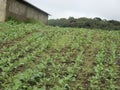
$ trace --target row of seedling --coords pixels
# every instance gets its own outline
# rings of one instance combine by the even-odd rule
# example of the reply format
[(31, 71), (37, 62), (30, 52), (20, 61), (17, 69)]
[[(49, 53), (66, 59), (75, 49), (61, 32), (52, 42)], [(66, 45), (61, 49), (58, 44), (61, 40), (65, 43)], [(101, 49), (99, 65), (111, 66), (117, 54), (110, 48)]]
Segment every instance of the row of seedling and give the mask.
[(116, 47), (114, 43), (111, 44), (110, 47), (111, 45), (111, 50), (110, 57), (107, 57), (106, 48), (104, 40), (103, 42), (101, 42), (100, 50), (101, 49), (98, 53), (97, 52), (96, 59), (97, 65), (94, 67), (95, 75), (91, 77), (93, 78), (90, 79), (90, 85), (91, 89), (95, 90), (93, 89), (102, 90), (100, 89), (107, 90), (115, 90), (117, 89), (116, 82), (117, 77), (117, 73), (116, 69), (117, 71), (116, 64), (116, 56), (115, 51), (116, 53)]

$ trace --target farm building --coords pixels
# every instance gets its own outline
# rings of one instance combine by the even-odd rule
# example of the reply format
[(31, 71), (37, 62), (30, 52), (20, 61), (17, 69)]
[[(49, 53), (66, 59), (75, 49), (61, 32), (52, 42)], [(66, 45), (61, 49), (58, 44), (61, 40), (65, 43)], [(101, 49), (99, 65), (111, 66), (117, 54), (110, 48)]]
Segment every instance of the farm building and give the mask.
[(10, 17), (12, 17), (21, 21), (24, 21), (29, 19), (33, 19), (39, 21), (40, 21), (46, 24), (47, 23), (49, 14), (46, 12), (33, 5), (27, 1), (23, 0), (0, 0), (0, 22), (2, 22), (6, 20)]

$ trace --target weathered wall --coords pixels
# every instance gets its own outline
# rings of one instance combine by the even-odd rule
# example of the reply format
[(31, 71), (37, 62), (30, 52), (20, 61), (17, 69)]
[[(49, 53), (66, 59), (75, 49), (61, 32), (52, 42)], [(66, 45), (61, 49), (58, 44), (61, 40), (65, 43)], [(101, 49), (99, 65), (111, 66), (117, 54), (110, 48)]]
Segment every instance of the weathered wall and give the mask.
[(1, 22), (5, 21), (6, 13), (6, 1), (8, 0), (0, 0), (0, 22)]
[(8, 0), (7, 5), (7, 14), (6, 18), (9, 18), (7, 17), (11, 16), (21, 21), (26, 20), (25, 14), (26, 12), (26, 7), (28, 6), (22, 5), (24, 4), (17, 2), (19, 1), (13, 0)]
[(43, 13), (44, 12), (41, 12), (31, 7), (27, 7), (26, 17), (29, 18), (33, 18), (37, 20), (41, 21), (45, 23), (47, 23), (48, 19), (48, 15)]
[(21, 21), (29, 19), (33, 19), (41, 21), (44, 23), (47, 23), (48, 19), (48, 15), (37, 9), (32, 7), (33, 6), (31, 6), (27, 4), (21, 3), (15, 0), (8, 0), (7, 5), (8, 3), (7, 10), (7, 18), (10, 16), (12, 16), (17, 19), (21, 20)]

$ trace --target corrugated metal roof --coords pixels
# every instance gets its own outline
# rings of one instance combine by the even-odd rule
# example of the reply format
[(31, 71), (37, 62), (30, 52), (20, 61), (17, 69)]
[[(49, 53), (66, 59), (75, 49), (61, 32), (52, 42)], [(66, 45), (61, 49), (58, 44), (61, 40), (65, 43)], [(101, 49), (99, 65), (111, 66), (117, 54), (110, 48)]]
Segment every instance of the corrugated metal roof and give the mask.
[(50, 14), (39, 8), (28, 1), (24, 0), (17, 0), (17, 1), (25, 3), (29, 5), (38, 10), (43, 12), (44, 13), (48, 15), (50, 15)]

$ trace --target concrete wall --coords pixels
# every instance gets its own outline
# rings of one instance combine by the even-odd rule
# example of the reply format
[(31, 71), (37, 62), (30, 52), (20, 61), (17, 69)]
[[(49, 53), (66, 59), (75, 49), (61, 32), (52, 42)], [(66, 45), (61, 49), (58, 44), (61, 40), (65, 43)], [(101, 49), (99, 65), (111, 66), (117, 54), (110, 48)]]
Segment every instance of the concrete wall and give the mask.
[(7, 11), (6, 18), (10, 17), (10, 16), (15, 18), (16, 19), (20, 20), (21, 21), (26, 20), (27, 19), (25, 15), (27, 14), (25, 14), (26, 12), (26, 7), (28, 6), (22, 5), (24, 4), (17, 2), (19, 1), (13, 0), (8, 0), (7, 5)]
[(8, 0), (0, 0), (0, 22), (1, 22), (5, 21), (6, 13), (6, 1)]
[(11, 16), (17, 19), (22, 21), (25, 20), (30, 19), (34, 19), (42, 22), (46, 24), (48, 20), (48, 14), (45, 13), (37, 9), (26, 3), (15, 1), (17, 0), (8, 0), (7, 5), (7, 12), (6, 16), (7, 14), (6, 18), (9, 18), (7, 17)]
[(26, 17), (29, 18), (33, 18), (37, 20), (41, 21), (45, 23), (47, 23), (48, 19), (48, 15), (43, 13), (44, 12), (41, 12), (31, 7), (27, 7), (26, 13)]

